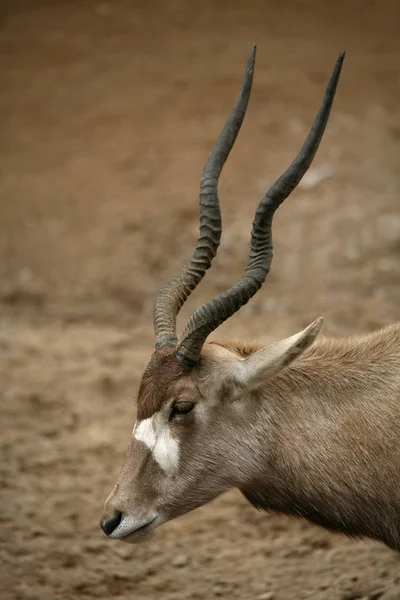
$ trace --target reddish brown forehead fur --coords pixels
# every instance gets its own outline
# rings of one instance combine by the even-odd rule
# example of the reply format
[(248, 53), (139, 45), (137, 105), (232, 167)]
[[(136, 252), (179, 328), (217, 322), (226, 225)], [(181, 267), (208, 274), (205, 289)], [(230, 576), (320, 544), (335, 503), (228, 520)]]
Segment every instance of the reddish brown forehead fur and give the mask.
[(137, 408), (137, 419), (142, 420), (150, 417), (160, 409), (166, 399), (170, 397), (172, 384), (188, 372), (175, 359), (175, 346), (163, 346), (154, 353), (149, 363), (144, 372), (139, 389)]

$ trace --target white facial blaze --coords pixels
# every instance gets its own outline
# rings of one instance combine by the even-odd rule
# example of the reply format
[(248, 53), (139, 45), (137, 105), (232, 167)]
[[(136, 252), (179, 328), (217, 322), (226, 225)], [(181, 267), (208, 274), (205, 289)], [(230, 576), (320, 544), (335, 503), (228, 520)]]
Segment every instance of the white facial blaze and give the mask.
[(135, 439), (142, 442), (148, 447), (156, 461), (166, 474), (172, 475), (177, 473), (179, 466), (179, 442), (171, 434), (168, 424), (163, 421), (160, 415), (156, 414), (149, 418), (136, 423), (133, 432)]

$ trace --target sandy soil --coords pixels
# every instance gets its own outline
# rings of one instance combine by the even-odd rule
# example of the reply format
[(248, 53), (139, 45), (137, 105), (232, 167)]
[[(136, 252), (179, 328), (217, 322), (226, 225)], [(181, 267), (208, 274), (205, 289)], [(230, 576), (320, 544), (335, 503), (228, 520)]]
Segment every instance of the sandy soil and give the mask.
[(400, 84), (400, 5), (394, 1), (299, 2), (170, 2), (10, 1), (8, 14), (2, 2), (0, 46), (0, 103), (1, 125), (0, 209), (1, 577), (3, 599), (71, 600), (76, 598), (249, 599), (393, 600), (400, 598), (400, 556), (376, 543), (348, 540), (296, 520), (258, 513), (235, 491), (204, 508), (163, 526), (149, 543), (133, 546), (107, 541), (97, 525), (102, 505), (118, 473), (134, 420), (134, 395), (153, 346), (151, 315), (155, 292), (188, 258), (197, 233), (197, 189), (202, 166), (236, 95), (249, 49), (255, 40), (259, 46), (255, 85), (247, 120), (220, 182), (225, 236), (215, 266), (183, 311), (181, 323), (197, 305), (238, 279), (245, 262), (252, 216), (261, 193), (292, 159), (310, 126), (338, 51), (346, 46), (348, 55), (332, 117), (311, 175), (326, 175), (318, 184), (311, 176), (280, 210), (275, 222), (275, 260), (268, 284), (252, 303), (220, 329), (218, 336), (263, 336), (271, 339), (293, 333), (323, 313), (326, 335), (351, 335), (400, 319), (400, 210), (399, 206)]

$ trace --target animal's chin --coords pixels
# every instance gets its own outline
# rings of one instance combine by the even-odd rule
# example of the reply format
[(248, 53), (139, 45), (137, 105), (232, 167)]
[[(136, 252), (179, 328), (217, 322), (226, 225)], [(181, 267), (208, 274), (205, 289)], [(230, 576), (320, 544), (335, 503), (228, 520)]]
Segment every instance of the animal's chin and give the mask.
[(149, 539), (152, 535), (152, 531), (142, 531), (144, 532), (134, 533), (129, 535), (125, 537), (120, 540), (119, 541), (130, 544), (134, 544), (143, 542)]
[(147, 540), (151, 537), (153, 532), (155, 528), (154, 521), (143, 526), (131, 533), (123, 537), (119, 541), (132, 544), (139, 543)]

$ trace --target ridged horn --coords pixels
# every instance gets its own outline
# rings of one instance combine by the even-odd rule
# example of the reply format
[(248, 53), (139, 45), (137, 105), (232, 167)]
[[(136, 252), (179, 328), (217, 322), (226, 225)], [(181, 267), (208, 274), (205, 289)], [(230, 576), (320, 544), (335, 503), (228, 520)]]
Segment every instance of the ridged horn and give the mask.
[(220, 241), (222, 226), (218, 195), (218, 183), (220, 174), (240, 130), (246, 111), (251, 91), (256, 53), (256, 46), (254, 46), (249, 57), (241, 89), (228, 119), (207, 161), (202, 174), (200, 189), (200, 230), (197, 245), (189, 263), (162, 288), (157, 296), (154, 311), (154, 327), (156, 339), (156, 348), (169, 344), (177, 344), (176, 323), (176, 318), (185, 301), (201, 280), (216, 254)]
[(269, 274), (273, 254), (272, 237), (272, 222), (275, 211), (296, 187), (310, 166), (318, 148), (328, 121), (345, 55), (343, 50), (338, 58), (313, 125), (299, 153), (287, 170), (283, 173), (262, 198), (257, 209), (252, 230), (249, 257), (244, 276), (231, 288), (198, 308), (188, 321), (178, 342), (176, 353), (176, 359), (182, 364), (189, 367), (194, 366), (199, 360), (202, 347), (208, 335), (249, 301), (260, 288)]

